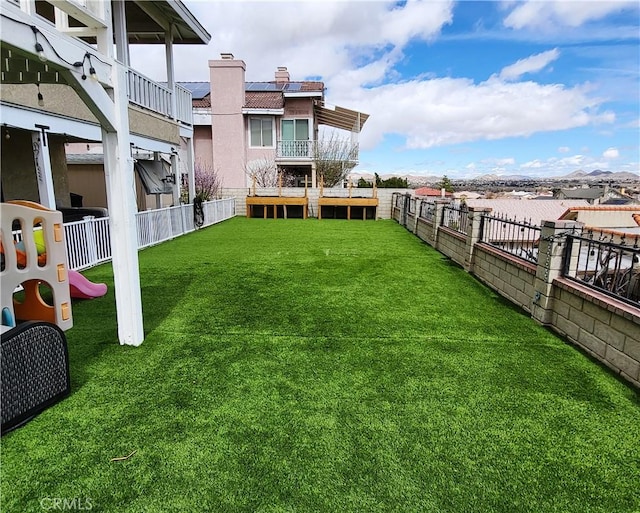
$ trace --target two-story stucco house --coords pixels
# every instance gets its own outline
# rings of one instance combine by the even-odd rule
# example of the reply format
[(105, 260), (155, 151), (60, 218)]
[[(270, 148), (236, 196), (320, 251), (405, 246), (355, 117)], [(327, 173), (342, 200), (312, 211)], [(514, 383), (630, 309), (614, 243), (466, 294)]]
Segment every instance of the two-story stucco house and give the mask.
[(209, 61), (210, 83), (181, 83), (192, 91), (194, 114), (194, 141), (196, 161), (205, 168), (214, 169), (219, 175), (225, 188), (250, 187), (252, 170), (267, 163), (272, 163), (291, 179), (292, 185), (303, 185), (306, 176), (310, 187), (318, 184), (317, 163), (323, 152), (320, 127), (324, 126), (345, 131), (349, 147), (348, 165), (355, 166), (358, 158), (358, 135), (367, 119), (367, 114), (344, 108), (328, 106), (325, 102), (325, 87), (321, 81), (292, 81), (286, 67), (277, 67), (273, 81), (253, 82), (245, 80), (246, 65), (244, 61), (235, 59), (232, 54), (224, 53), (220, 59)]
[[(183, 141), (190, 150), (193, 134), (191, 93), (174, 82), (173, 45), (178, 44), (207, 44), (211, 37), (180, 0), (1, 0), (0, 4), (1, 26), (0, 38), (2, 87), (0, 93), (2, 176), (2, 201), (17, 199), (35, 201), (51, 209), (71, 206), (70, 178), (67, 169), (65, 146), (72, 143), (101, 143), (103, 171), (95, 176), (105, 184), (111, 236), (119, 339), (121, 343), (137, 345), (143, 341), (141, 298), (138, 270), (133, 148), (143, 150), (150, 154), (165, 154), (171, 165), (172, 182), (179, 183), (177, 150)], [(159, 44), (165, 47), (167, 84), (163, 85), (146, 78), (130, 66), (130, 44)], [(190, 191), (193, 195), (193, 173), (191, 169)]]

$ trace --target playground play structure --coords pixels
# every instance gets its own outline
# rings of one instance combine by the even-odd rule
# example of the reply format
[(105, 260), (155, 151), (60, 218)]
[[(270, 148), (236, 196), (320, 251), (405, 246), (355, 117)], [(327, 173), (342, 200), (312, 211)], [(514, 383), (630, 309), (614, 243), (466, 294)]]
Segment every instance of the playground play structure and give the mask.
[(71, 298), (90, 298), (102, 296), (106, 293), (106, 284), (93, 284), (79, 273), (68, 269), (61, 212), (47, 209), (36, 203), (25, 201), (13, 201), (0, 204), (1, 234), (0, 247), (2, 259), (0, 273), (2, 284), (0, 295), (2, 314), (2, 332), (15, 327), (18, 321), (42, 321), (55, 324), (63, 331), (72, 327)]
[(1, 283), (0, 292), (2, 319), (1, 326), (1, 383), (0, 406), (1, 422), (0, 431), (4, 434), (21, 425), (46, 408), (68, 395), (70, 391), (69, 364), (66, 338), (63, 332), (73, 326), (71, 297), (86, 298), (97, 297), (106, 294), (106, 284), (93, 284), (79, 273), (68, 269), (62, 213), (48, 209), (39, 204), (25, 201), (14, 201), (0, 204), (0, 246), (1, 254), (0, 277)]

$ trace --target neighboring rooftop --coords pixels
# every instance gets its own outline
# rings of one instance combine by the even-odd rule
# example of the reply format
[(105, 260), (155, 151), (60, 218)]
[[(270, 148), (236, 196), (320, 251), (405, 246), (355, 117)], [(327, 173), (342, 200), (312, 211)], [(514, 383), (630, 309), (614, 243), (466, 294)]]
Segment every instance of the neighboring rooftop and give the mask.
[[(441, 189), (438, 189), (426, 187), (422, 187), (414, 191), (415, 196), (432, 197), (442, 197), (443, 195)], [(444, 191), (444, 197), (451, 197), (453, 193)]]
[(539, 226), (546, 220), (558, 220), (569, 209), (573, 207), (589, 207), (588, 203), (584, 200), (547, 200), (543, 201), (533, 200), (507, 199), (467, 199), (466, 204), (470, 207), (487, 207), (492, 209), (491, 214), (496, 215), (503, 216), (510, 219), (525, 220)]

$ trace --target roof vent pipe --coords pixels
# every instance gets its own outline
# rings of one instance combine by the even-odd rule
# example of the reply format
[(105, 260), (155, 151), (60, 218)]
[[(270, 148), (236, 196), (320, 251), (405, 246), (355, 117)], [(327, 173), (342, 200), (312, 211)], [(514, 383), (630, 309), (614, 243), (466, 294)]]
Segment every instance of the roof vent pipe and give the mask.
[(221, 53), (221, 59), (226, 60), (232, 60), (234, 59), (234, 55), (231, 53)]

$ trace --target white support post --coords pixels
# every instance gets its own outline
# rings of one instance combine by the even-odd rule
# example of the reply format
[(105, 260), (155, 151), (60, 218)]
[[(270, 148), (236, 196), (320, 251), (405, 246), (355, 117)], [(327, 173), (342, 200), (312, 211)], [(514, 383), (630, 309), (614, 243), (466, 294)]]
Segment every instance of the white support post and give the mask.
[(114, 25), (113, 29), (115, 34), (116, 50), (116, 58), (128, 68), (130, 64), (130, 57), (126, 26), (126, 20), (124, 0), (114, 0), (113, 5)]
[(173, 196), (173, 206), (178, 206), (180, 203), (180, 174), (178, 154), (176, 152), (172, 152), (170, 159), (171, 165), (171, 170), (173, 178), (173, 184), (172, 188)]
[(193, 138), (189, 138), (187, 142), (188, 174), (188, 200), (191, 204), (195, 197), (195, 170), (194, 149)]
[(52, 210), (56, 209), (52, 170), (47, 142), (46, 127), (35, 125), (40, 130), (37, 132), (32, 132), (32, 143), (39, 195), (39, 200), (42, 205)]
[(167, 80), (167, 87), (171, 92), (170, 109), (171, 107), (171, 116), (174, 120), (177, 119), (177, 103), (175, 85), (173, 51), (173, 35), (174, 25), (170, 24), (165, 36), (165, 52), (166, 58)]
[(120, 344), (139, 346), (144, 337), (137, 247), (136, 204), (135, 183), (133, 171), (133, 160), (130, 153), (128, 106), (126, 94), (126, 67), (116, 63), (113, 69), (114, 124), (115, 132), (108, 132), (103, 129), (104, 163), (108, 204), (116, 302), (118, 333)]
[(99, 52), (107, 56), (112, 57), (114, 56), (113, 45), (114, 38), (112, 25), (111, 21), (112, 19), (111, 2), (107, 1), (103, 1), (96, 3), (90, 3), (89, 6), (95, 10), (95, 14), (102, 20), (105, 22), (105, 27), (97, 28), (96, 32), (97, 47)]

